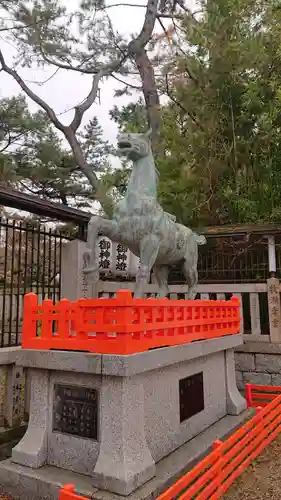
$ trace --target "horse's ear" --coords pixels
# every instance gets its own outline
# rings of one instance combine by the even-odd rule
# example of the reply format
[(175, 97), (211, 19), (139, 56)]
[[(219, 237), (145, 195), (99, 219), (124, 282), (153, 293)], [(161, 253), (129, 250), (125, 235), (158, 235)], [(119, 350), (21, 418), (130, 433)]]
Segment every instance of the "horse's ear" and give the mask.
[(148, 128), (150, 129), (144, 133), (145, 137), (149, 139), (150, 139), (150, 138), (152, 134), (152, 128)]

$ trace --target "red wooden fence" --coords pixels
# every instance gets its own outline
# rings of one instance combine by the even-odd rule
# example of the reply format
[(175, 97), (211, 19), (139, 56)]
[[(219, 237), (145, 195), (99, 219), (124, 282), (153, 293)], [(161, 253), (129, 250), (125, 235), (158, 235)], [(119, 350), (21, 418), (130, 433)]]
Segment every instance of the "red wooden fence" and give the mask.
[(276, 397), (281, 394), (281, 386), (267, 386), (251, 384), (245, 384), (245, 396), (248, 408), (251, 407), (261, 407), (265, 406), (270, 402)]
[(240, 300), (234, 297), (228, 301), (193, 300), (195, 301), (159, 299), (133, 299), (130, 291), (122, 290), (117, 293), (116, 298), (108, 299), (80, 299), (72, 303), (66, 299), (62, 299), (55, 305), (49, 300), (45, 300), (39, 306), (37, 296), (32, 293), (25, 295), (24, 302), (22, 340), (22, 347), (30, 349), (52, 349), (84, 351), (111, 354), (127, 354), (145, 351), (151, 348), (181, 344), (239, 333), (240, 329)]
[(170, 488), (160, 496), (157, 500), (170, 500), (177, 497), (181, 500), (190, 500), (194, 499), (199, 500), (218, 500), (230, 487), (235, 479), (238, 478), (247, 467), (276, 437), (281, 431), (281, 394), (270, 403), (262, 409), (258, 408), (255, 416), (240, 428), (224, 442), (218, 441), (214, 443), (213, 451), (192, 470), (185, 475)]
[(66, 485), (61, 489), (58, 500), (88, 500), (84, 497), (80, 496), (79, 495), (75, 493), (75, 489), (74, 485), (70, 484)]
[[(189, 472), (182, 477), (172, 486), (159, 496), (157, 500), (171, 500), (176, 498), (179, 500), (219, 500), (232, 484), (244, 471), (248, 466), (278, 435), (281, 431), (281, 394), (263, 408), (257, 408), (257, 414), (247, 422), (233, 434), (224, 442), (216, 441), (213, 446), (213, 451), (200, 462)], [(64, 496), (60, 496), (58, 500), (87, 500), (82, 497), (75, 495), (72, 490), (71, 496), (66, 491)]]

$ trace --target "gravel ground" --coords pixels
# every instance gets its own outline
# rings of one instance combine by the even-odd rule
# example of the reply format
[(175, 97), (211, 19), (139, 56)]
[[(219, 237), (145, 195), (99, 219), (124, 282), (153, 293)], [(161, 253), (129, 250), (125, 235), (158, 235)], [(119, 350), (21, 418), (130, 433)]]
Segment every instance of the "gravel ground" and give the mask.
[(276, 500), (281, 500), (281, 436), (279, 435), (271, 445), (265, 449), (263, 453), (259, 456), (233, 484), (230, 490), (223, 496), (223, 500), (263, 500), (267, 499)]

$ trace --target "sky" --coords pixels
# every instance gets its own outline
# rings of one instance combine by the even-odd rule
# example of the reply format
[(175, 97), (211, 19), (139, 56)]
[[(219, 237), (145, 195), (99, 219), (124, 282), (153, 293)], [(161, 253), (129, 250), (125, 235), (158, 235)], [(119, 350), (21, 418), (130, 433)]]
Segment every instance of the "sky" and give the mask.
[[(69, 71), (59, 70), (55, 77), (43, 85), (39, 85), (35, 82), (42, 82), (50, 75), (50, 71), (36, 69), (32, 70), (22, 67), (19, 71), (20, 75), (31, 88), (35, 92), (52, 106), (62, 122), (66, 124), (71, 121), (73, 114), (73, 107), (84, 99), (87, 95), (91, 86), (91, 76), (87, 75), (80, 75), (77, 73)], [(100, 103), (95, 103), (85, 115), (83, 123), (85, 124), (96, 115), (103, 130), (104, 138), (112, 144), (116, 141), (117, 131), (117, 127), (115, 123), (110, 120), (109, 112), (114, 105), (121, 106), (131, 101), (132, 97), (126, 97), (118, 98), (114, 97), (114, 90), (118, 87), (118, 83), (114, 80), (110, 79), (101, 85), (100, 94)], [(145, 9), (136, 7), (126, 6), (111, 7), (108, 11), (114, 27), (120, 34), (128, 35), (138, 32), (142, 25), (144, 17)], [(1, 77), (0, 98), (9, 97), (19, 94), (20, 89), (17, 83), (8, 75), (2, 72)], [(14, 51), (13, 47), (0, 36), (0, 45), (7, 63), (11, 62)], [(122, 0), (122, 3), (139, 4), (146, 5), (146, 0)], [(186, 0), (186, 3), (192, 10), (195, 6), (195, 0)], [(30, 106), (31, 110), (36, 111), (36, 106), (32, 101), (28, 101)], [(107, 5), (115, 4), (119, 0), (108, 0)], [(72, 5), (79, 0), (70, 0)]]

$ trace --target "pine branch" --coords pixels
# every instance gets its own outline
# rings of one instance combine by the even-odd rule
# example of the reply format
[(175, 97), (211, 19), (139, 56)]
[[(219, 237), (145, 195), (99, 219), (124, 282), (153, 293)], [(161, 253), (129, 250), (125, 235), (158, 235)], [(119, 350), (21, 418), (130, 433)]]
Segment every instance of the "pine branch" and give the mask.
[(142, 90), (142, 87), (140, 86), (135, 85), (125, 81), (122, 79), (113, 74), (112, 73), (112, 78), (119, 82), (123, 84), (128, 88), (130, 87), (130, 88), (140, 91)]
[[(0, 49), (0, 62), (2, 66), (2, 70), (14, 78), (28, 97), (29, 97), (44, 110), (55, 127), (63, 133), (71, 148), (77, 164), (88, 180), (95, 193), (95, 197), (101, 204), (106, 211), (110, 213), (112, 206), (111, 200), (101, 187), (100, 183), (96, 175), (86, 161), (80, 144), (75, 134), (82, 120), (83, 114), (87, 111), (94, 101), (97, 91), (98, 82), (101, 76), (106, 73), (104, 71), (94, 76), (91, 90), (85, 101), (76, 107), (74, 119), (70, 125), (66, 126), (61, 123), (54, 111), (48, 104), (30, 89), (22, 79), (18, 73), (6, 64), (2, 51)], [(117, 63), (122, 65), (122, 60)]]
[(0, 49), (0, 61), (2, 68), (2, 70), (14, 78), (14, 79), (19, 85), (26, 94), (32, 100), (42, 108), (47, 114), (49, 118), (56, 128), (63, 132), (65, 131), (65, 126), (60, 122), (55, 113), (53, 109), (42, 99), (29, 88), (17, 72), (6, 64), (2, 51)]
[(40, 50), (41, 48), (41, 54), (43, 58), (48, 64), (53, 65), (61, 69), (74, 71), (77, 72), (87, 74), (91, 74), (91, 76), (94, 72), (93, 69), (87, 68), (82, 68), (83, 64), (93, 57), (91, 54), (91, 57), (86, 59), (83, 61), (77, 66), (73, 66), (73, 65), (60, 62), (54, 60), (45, 54), (41, 45)]

